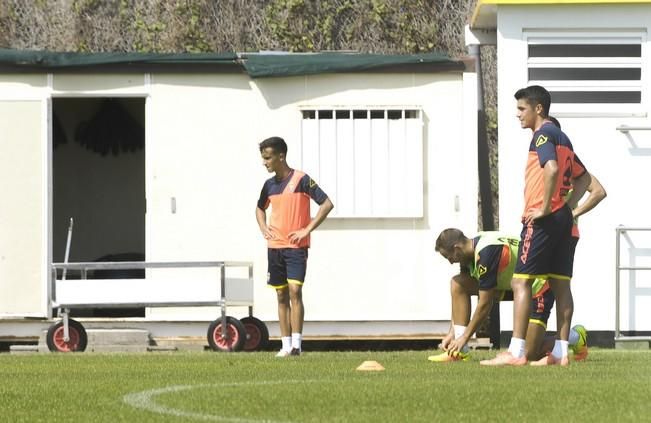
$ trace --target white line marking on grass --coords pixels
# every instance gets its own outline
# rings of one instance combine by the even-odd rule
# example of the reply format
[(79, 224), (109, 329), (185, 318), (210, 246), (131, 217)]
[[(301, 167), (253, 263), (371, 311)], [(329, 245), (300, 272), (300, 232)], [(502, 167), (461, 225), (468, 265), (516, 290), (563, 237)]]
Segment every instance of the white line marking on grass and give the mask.
[(155, 397), (164, 394), (180, 392), (186, 391), (194, 389), (219, 387), (221, 388), (245, 386), (285, 384), (288, 383), (315, 382), (312, 380), (291, 380), (289, 381), (272, 381), (250, 382), (238, 382), (218, 384), (182, 385), (178, 385), (127, 394), (123, 397), (123, 401), (127, 404), (139, 409), (146, 410), (152, 412), (180, 417), (185, 417), (208, 421), (232, 422), (237, 423), (291, 423), (288, 421), (281, 421), (265, 419), (257, 419), (223, 416), (208, 414), (198, 413), (169, 407), (156, 403)]

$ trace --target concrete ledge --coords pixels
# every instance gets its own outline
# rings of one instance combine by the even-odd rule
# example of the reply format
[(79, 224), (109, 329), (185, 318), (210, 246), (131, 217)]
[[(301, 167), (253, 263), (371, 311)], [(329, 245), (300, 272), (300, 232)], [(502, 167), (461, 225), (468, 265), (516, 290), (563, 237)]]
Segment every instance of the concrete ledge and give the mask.
[[(150, 338), (149, 331), (140, 329), (86, 329), (88, 341), (85, 352), (146, 352), (150, 344)], [(47, 331), (43, 331), (39, 339), (38, 348), (38, 352), (49, 352), (46, 341)]]
[(625, 340), (615, 340), (615, 348), (621, 350), (646, 350), (650, 349), (651, 345), (651, 341), (647, 340), (640, 340), (629, 339)]
[[(388, 340), (392, 339), (403, 340), (442, 339), (448, 331), (450, 326), (450, 321), (306, 321), (304, 328), (304, 339), (324, 340)], [(153, 338), (160, 339), (168, 338), (195, 337), (205, 338), (210, 321), (198, 320), (154, 320), (146, 318), (76, 318), (88, 331), (96, 329), (134, 329), (147, 330)], [(51, 325), (60, 319), (0, 319), (0, 342), (14, 342), (18, 343), (38, 341), (42, 331), (46, 331)], [(270, 338), (274, 339), (280, 336), (278, 321), (265, 321), (269, 331)], [(234, 314), (238, 319), (245, 316)]]
[(38, 353), (39, 351), (38, 345), (10, 345), (9, 350), (10, 354), (17, 354), (34, 353)]
[(160, 338), (156, 337), (152, 339), (154, 345), (150, 347), (150, 351), (161, 351), (167, 349), (172, 349), (186, 351), (203, 351), (208, 346), (208, 342), (206, 336), (181, 336), (177, 337), (168, 337)]
[(136, 329), (94, 329), (87, 331), (88, 339), (88, 345), (86, 349), (87, 352), (146, 352), (149, 345), (149, 331)]

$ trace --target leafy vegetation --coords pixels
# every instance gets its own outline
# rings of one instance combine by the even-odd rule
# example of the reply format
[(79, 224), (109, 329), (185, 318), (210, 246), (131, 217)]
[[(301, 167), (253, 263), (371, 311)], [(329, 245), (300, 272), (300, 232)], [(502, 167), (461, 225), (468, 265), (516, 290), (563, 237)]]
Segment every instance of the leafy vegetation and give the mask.
[[(454, 58), (467, 55), (464, 37), (464, 28), (478, 0), (67, 0), (1, 0), (0, 5), (0, 48), (87, 52), (240, 52), (274, 50), (294, 52), (306, 52), (336, 50), (397, 54), (442, 51)], [(495, 49), (489, 46), (482, 48), (487, 126), (493, 194), (494, 221), (497, 227), (497, 176), (496, 85)]]

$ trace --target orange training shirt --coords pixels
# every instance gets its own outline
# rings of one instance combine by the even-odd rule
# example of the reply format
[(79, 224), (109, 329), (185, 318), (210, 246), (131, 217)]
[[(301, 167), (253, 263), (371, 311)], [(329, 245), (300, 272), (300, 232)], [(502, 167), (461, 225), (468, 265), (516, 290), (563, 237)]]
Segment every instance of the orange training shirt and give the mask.
[(299, 243), (295, 244), (289, 241), (289, 233), (305, 228), (311, 220), (310, 211), (310, 199), (321, 205), (328, 197), (315, 182), (306, 174), (298, 170), (292, 170), (285, 179), (279, 180), (274, 177), (267, 180), (263, 186), (257, 206), (264, 211), (271, 205), (271, 214), (268, 226), (275, 238), (268, 240), (268, 248), (298, 248), (309, 247), (310, 243), (309, 235)]
[(527, 163), (525, 171), (525, 187), (524, 191), (525, 205), (523, 216), (529, 209), (542, 208), (544, 193), (544, 167), (548, 160), (557, 160), (559, 171), (551, 201), (551, 208), (553, 212), (561, 208), (565, 203), (565, 197), (572, 188), (572, 180), (577, 178), (587, 171), (573, 151), (573, 147), (568, 137), (558, 128), (550, 122), (545, 122), (534, 134), (530, 144)]

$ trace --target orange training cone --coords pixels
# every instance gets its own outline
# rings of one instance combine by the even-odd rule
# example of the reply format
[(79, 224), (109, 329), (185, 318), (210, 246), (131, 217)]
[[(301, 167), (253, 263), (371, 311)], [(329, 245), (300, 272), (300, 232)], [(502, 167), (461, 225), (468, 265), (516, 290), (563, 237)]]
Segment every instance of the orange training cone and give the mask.
[(364, 361), (361, 365), (356, 368), (356, 370), (361, 371), (382, 371), (386, 369), (381, 365), (381, 364), (376, 361)]

